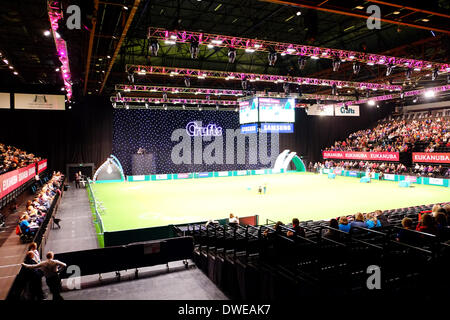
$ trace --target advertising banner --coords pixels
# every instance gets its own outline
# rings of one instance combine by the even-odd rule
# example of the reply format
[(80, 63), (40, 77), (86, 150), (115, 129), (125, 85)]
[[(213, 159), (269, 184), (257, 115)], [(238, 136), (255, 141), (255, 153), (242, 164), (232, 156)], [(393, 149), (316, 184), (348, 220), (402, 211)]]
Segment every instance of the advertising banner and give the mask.
[(11, 108), (10, 103), (10, 94), (8, 93), (0, 93), (0, 109), (9, 109)]
[(334, 116), (334, 106), (332, 105), (319, 105), (315, 104), (308, 107), (307, 109), (305, 108), (306, 111), (308, 116)]
[(241, 134), (245, 134), (256, 133), (258, 132), (258, 125), (256, 124), (249, 124), (245, 125), (241, 125)]
[(293, 133), (294, 131), (294, 124), (292, 123), (262, 123), (261, 126), (261, 132), (266, 133)]
[(450, 163), (450, 153), (413, 153), (413, 162), (426, 163)]
[(444, 180), (439, 178), (429, 178), (429, 184), (435, 185), (439, 185), (443, 186), (444, 184)]
[(342, 151), (323, 151), (323, 159), (332, 159), (355, 160), (379, 161), (399, 161), (399, 152), (364, 152)]
[(47, 160), (45, 159), (38, 162), (38, 174), (39, 174), (47, 169)]
[(15, 93), (14, 96), (14, 108), (17, 109), (45, 110), (65, 110), (65, 95), (34, 94), (25, 94)]
[(35, 177), (35, 164), (28, 165), (29, 166), (6, 173), (0, 176), (0, 198), (5, 196), (31, 179)]
[(387, 180), (395, 181), (396, 179), (396, 178), (395, 174), (384, 174), (384, 179)]
[(335, 116), (360, 116), (359, 105), (348, 105), (346, 109), (344, 106), (335, 106), (334, 112), (335, 114)]

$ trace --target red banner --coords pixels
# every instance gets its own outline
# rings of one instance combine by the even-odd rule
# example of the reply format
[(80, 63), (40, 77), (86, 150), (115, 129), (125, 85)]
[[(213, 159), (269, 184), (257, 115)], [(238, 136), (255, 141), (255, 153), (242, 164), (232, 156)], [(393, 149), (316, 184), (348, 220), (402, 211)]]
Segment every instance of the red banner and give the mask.
[(47, 160), (45, 159), (38, 162), (38, 174), (39, 174), (47, 169)]
[(36, 173), (35, 168), (35, 164), (28, 165), (29, 166), (9, 172), (4, 174), (0, 176), (0, 199), (6, 195), (22, 185), (31, 179), (34, 178)]
[(450, 163), (450, 153), (413, 153), (413, 162), (426, 163)]
[(342, 151), (323, 151), (323, 159), (332, 159), (353, 160), (357, 160), (378, 161), (399, 161), (399, 152), (364, 152)]

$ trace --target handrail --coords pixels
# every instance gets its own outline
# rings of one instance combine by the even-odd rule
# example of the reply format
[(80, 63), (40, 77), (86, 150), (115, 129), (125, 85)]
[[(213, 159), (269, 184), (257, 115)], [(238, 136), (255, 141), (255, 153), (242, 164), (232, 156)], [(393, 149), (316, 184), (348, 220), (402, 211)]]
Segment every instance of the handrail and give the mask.
[(88, 186), (91, 197), (94, 203), (94, 208), (96, 217), (96, 221), (98, 224), (100, 228), (100, 235), (103, 235), (104, 233), (104, 227), (102, 219), (98, 211), (97, 202), (95, 196), (91, 187), (91, 183), (92, 183), (90, 179), (88, 179)]

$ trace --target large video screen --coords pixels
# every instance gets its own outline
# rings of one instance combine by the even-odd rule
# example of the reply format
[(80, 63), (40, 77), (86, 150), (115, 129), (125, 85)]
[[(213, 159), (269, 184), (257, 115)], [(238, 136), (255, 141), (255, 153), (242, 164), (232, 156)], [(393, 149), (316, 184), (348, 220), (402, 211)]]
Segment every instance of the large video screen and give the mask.
[(295, 122), (295, 98), (259, 98), (259, 122), (265, 122), (286, 123)]
[(249, 100), (239, 102), (239, 116), (240, 124), (254, 123), (258, 122), (258, 98), (254, 98)]

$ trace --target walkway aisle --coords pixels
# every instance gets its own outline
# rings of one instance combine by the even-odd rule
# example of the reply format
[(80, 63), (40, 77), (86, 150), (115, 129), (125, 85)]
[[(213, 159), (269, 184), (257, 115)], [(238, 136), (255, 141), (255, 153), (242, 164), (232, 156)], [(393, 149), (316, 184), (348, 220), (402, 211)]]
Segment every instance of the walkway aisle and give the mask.
[(56, 226), (50, 231), (48, 239), (42, 252), (44, 257), (47, 251), (51, 251), (58, 253), (91, 249), (98, 248), (97, 236), (94, 225), (88, 197), (87, 189), (75, 189), (72, 183), (68, 190), (64, 192), (64, 195), (59, 207), (56, 217), (61, 219), (60, 225), (61, 229)]

